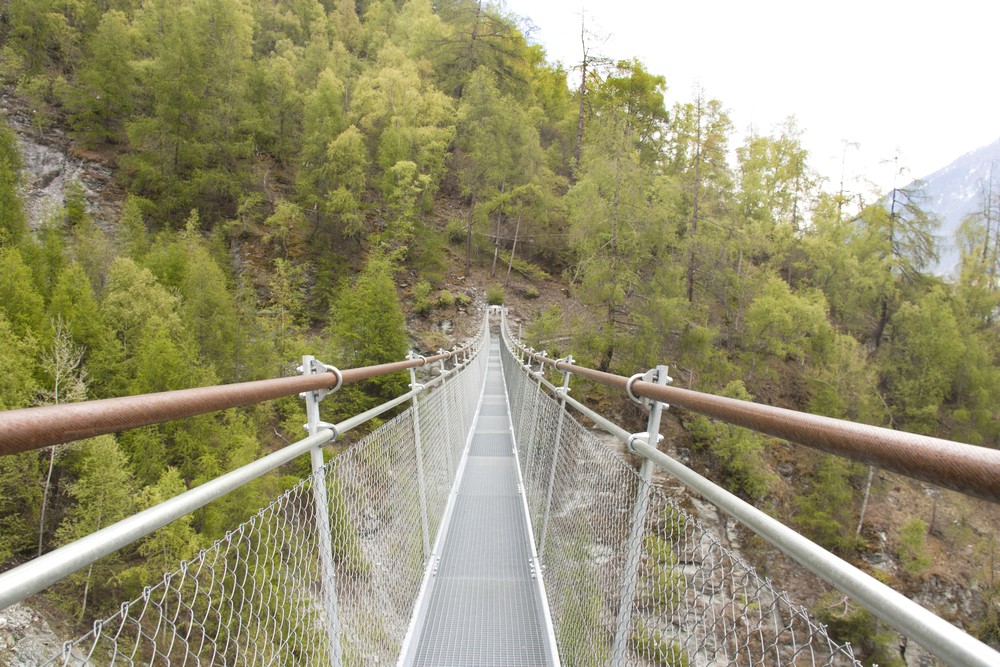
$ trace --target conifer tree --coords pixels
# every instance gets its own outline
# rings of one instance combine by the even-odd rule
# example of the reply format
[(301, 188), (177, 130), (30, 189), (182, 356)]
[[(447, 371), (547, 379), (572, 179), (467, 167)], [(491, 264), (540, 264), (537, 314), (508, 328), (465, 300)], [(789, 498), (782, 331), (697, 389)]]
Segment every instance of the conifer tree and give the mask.
[[(113, 436), (105, 435), (87, 440), (81, 447), (84, 453), (78, 477), (66, 491), (75, 502), (67, 511), (56, 533), (57, 541), (63, 545), (70, 543), (124, 518), (130, 514), (134, 503), (134, 484), (129, 468), (128, 458), (119, 448)], [(120, 556), (112, 555), (92, 564), (82, 571), (68, 576), (66, 581), (82, 588), (80, 609), (77, 620), (82, 621), (86, 616), (93, 588), (100, 605), (99, 609), (92, 613), (98, 614), (108, 609), (116, 572), (119, 568)]]
[(0, 246), (19, 244), (27, 234), (27, 222), (23, 209), (19, 191), (21, 176), (22, 160), (17, 147), (16, 136), (12, 130), (4, 124), (0, 128)]
[[(385, 255), (375, 251), (368, 259), (364, 269), (351, 287), (342, 290), (331, 310), (329, 332), (333, 347), (331, 358), (344, 367), (361, 367), (404, 360), (408, 349), (405, 322), (392, 276), (393, 262)], [(367, 408), (396, 396), (405, 391), (407, 379), (403, 374), (393, 374), (372, 381), (369, 389), (349, 387), (347, 403), (352, 403), (351, 408)], [(363, 398), (363, 392), (368, 394), (368, 398)]]

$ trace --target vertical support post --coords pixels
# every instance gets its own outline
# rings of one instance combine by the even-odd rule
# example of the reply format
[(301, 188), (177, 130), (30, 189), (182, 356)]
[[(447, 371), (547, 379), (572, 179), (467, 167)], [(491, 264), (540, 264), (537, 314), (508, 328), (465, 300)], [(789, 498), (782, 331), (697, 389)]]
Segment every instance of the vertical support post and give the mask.
[[(332, 540), (325, 470), (322, 447), (315, 447), (309, 452), (313, 476), (313, 493), (320, 554), (322, 601), (326, 617), (326, 628), (331, 667), (341, 667), (343, 659), (336, 587), (336, 573), (333, 560)], [(307, 429), (310, 435), (315, 435), (323, 424), (319, 418), (319, 402), (321, 398), (319, 391), (311, 391), (303, 394), (306, 401)], [(302, 363), (301, 372), (305, 375), (313, 375), (316, 371), (313, 355), (304, 355)]]
[[(418, 483), (418, 487), (421, 515), (424, 563), (426, 564), (430, 556), (429, 529), (427, 509), (426, 484), (423, 463), (418, 396), (414, 395), (412, 399), (412, 419)], [(411, 367), (409, 371), (411, 389), (423, 388), (416, 381), (415, 369)], [(418, 357), (411, 350), (407, 359), (414, 359)]]
[[(449, 476), (454, 476), (456, 470), (453, 466), (452, 439), (451, 434), (452, 426), (450, 421), (452, 417), (452, 406), (451, 393), (452, 389), (446, 379), (443, 380), (439, 391), (444, 392), (444, 403), (447, 408), (446, 413), (443, 417), (444, 421), (442, 425), (445, 435), (445, 445), (446, 463), (449, 472)], [(440, 375), (446, 376), (445, 359), (439, 360)], [(444, 353), (445, 349), (439, 349), (438, 354)]]
[[(551, 509), (554, 484), (560, 448), (562, 427), (566, 412), (565, 405), (567, 396), (569, 392), (569, 385), (571, 372), (562, 370), (564, 377), (562, 388), (558, 391), (560, 411), (557, 420), (557, 425), (553, 447), (553, 452), (544, 508), (542, 527), (539, 540), (539, 560), (544, 564), (545, 551), (547, 542), (547, 532)], [(568, 356), (564, 360), (571, 365), (574, 360), (572, 356)], [(555, 365), (558, 369), (558, 360)]]
[[(538, 446), (538, 429), (540, 418), (539, 411), (543, 392), (541, 388), (544, 375), (544, 361), (540, 359), (532, 406), (532, 414), (529, 423), (530, 433), (528, 437), (526, 461), (523, 462), (525, 469), (523, 472), (523, 477), (527, 485), (534, 463), (535, 453)], [(547, 351), (541, 351), (540, 356), (547, 357)]]
[[(632, 523), (627, 548), (627, 554), (622, 574), (621, 594), (613, 649), (612, 665), (623, 665), (631, 622), (631, 612), (639, 577), (639, 564), (643, 548), (643, 537), (648, 509), (652, 475), (654, 465), (651, 460), (644, 458), (640, 470), (640, 480), (633, 512)], [(659, 439), (659, 431), (663, 403), (653, 401), (650, 408), (646, 436), (650, 445), (655, 446)], [(668, 367), (659, 364), (655, 370), (657, 384), (665, 385), (669, 382)], [(629, 383), (629, 394), (632, 395)]]

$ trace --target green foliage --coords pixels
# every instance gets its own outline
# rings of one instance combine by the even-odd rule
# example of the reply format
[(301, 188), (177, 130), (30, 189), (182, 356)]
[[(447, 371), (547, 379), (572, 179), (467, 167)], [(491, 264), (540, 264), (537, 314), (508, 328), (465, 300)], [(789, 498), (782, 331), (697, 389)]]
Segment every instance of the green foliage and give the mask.
[(35, 287), (34, 280), (30, 267), (26, 264), (22, 254), (16, 247), (0, 248), (0, 309), (5, 315), (15, 335), (23, 337), (33, 335), (43, 340), (46, 329), (44, 300)]
[(37, 363), (38, 345), (34, 337), (29, 333), (16, 333), (4, 311), (0, 309), (0, 409), (10, 409), (28, 406), (34, 394), (36, 387), (34, 375)]
[(4, 123), (0, 128), (0, 246), (18, 244), (25, 237), (27, 230), (27, 223), (19, 193), (22, 163), (16, 140), (16, 134)]
[(960, 362), (965, 354), (965, 345), (945, 292), (938, 287), (916, 303), (904, 302), (891, 320), (892, 341), (885, 367), (886, 380), (892, 389), (899, 415), (907, 428), (920, 433), (931, 433), (936, 426), (938, 411), (950, 390)]
[(6, 562), (13, 556), (34, 554), (37, 547), (38, 525), (44, 479), (41, 460), (37, 452), (25, 452), (0, 457), (0, 562)]
[(684, 592), (685, 582), (683, 574), (679, 571), (677, 559), (668, 540), (654, 534), (646, 537), (645, 548), (648, 559), (644, 562), (641, 577), (641, 589), (644, 597), (658, 613), (674, 611)]
[(636, 619), (631, 638), (635, 652), (656, 664), (666, 667), (689, 667), (690, 659), (679, 641), (670, 638), (663, 630), (648, 627), (641, 619)]
[(931, 565), (932, 561), (926, 550), (925, 544), (927, 532), (927, 524), (919, 519), (913, 519), (901, 527), (897, 550), (901, 565), (906, 573), (911, 576), (917, 578), (921, 577)]
[(829, 455), (823, 455), (808, 486), (809, 492), (795, 497), (798, 509), (797, 523), (803, 533), (825, 548), (835, 551), (848, 551), (856, 546), (855, 529), (854, 492), (849, 480), (853, 471), (851, 464), (842, 458)]
[(152, 2), (144, 4), (134, 20), (149, 51), (140, 70), (151, 99), (148, 106), (127, 124), (128, 140), (135, 152), (123, 161), (124, 173), (134, 190), (155, 202), (161, 221), (175, 221), (190, 208), (197, 208), (210, 219), (234, 209), (245, 180), (245, 161), (252, 149), (248, 130), (247, 81), (253, 24), (245, 5), (237, 0), (184, 0), (180, 2)]
[(983, 601), (985, 609), (981, 615), (976, 630), (976, 636), (982, 639), (982, 641), (990, 643), (1000, 641), (1000, 586), (992, 583), (986, 590)]
[[(145, 560), (141, 565), (130, 568), (119, 577), (125, 582), (133, 578), (136, 583), (132, 588), (140, 588), (156, 580), (166, 572), (173, 571), (181, 560), (188, 559), (198, 551), (199, 540), (192, 526), (194, 516), (186, 515), (159, 529), (144, 539), (139, 546), (138, 550)], [(188, 490), (176, 468), (166, 468), (155, 485), (148, 486), (139, 493), (137, 502), (139, 509), (148, 509)]]
[(834, 641), (842, 643), (849, 642), (856, 657), (864, 664), (876, 664), (888, 667), (905, 667), (899, 657), (894, 645), (899, 635), (887, 627), (870, 612), (841, 594), (834, 592), (822, 596), (814, 607), (817, 620), (825, 625), (828, 633)]
[(354, 575), (362, 575), (368, 572), (370, 565), (362, 552), (354, 519), (350, 514), (335, 470), (328, 473), (327, 482), (327, 489), (330, 514), (330, 527), (333, 538), (332, 543), (335, 560), (348, 572)]
[(435, 305), (431, 297), (432, 287), (429, 282), (425, 280), (420, 280), (414, 287), (412, 297), (412, 305), (414, 312), (424, 316), (428, 315)]
[[(56, 532), (57, 542), (64, 545), (90, 534), (131, 514), (134, 503), (134, 482), (130, 472), (128, 458), (117, 446), (114, 437), (105, 435), (94, 438), (82, 446), (83, 454), (78, 477), (67, 489), (67, 494), (76, 502), (67, 511)], [(69, 576), (63, 581), (77, 590), (82, 589), (82, 603), (79, 607), (81, 620), (85, 614), (91, 593), (97, 607), (92, 613), (101, 614), (114, 608), (116, 575), (120, 569), (120, 556), (112, 554), (82, 571)]]
[(139, 83), (138, 68), (133, 59), (138, 49), (136, 32), (124, 13), (111, 8), (103, 16), (93, 35), (88, 42), (83, 61), (68, 92), (69, 121), (77, 134), (87, 145), (115, 144), (124, 140), (124, 123), (134, 112)]
[(337, 186), (329, 191), (324, 206), (326, 213), (336, 220), (341, 231), (348, 236), (359, 236), (364, 230), (364, 213), (363, 198), (365, 190), (369, 163), (363, 135), (357, 127), (353, 125), (343, 131), (329, 144), (325, 158), (324, 178)]
[(489, 286), (487, 289), (486, 297), (488, 305), (503, 305), (504, 301), (504, 289), (499, 285), (494, 284)]
[[(335, 359), (338, 366), (345, 368), (362, 367), (403, 360), (408, 350), (405, 322), (392, 276), (392, 261), (385, 256), (376, 254), (370, 256), (364, 269), (351, 288), (344, 288), (331, 309), (329, 332), (333, 347), (330, 358)], [(337, 404), (337, 409), (346, 413), (354, 414), (403, 393), (408, 380), (403, 373), (389, 375), (358, 385), (350, 385)]]
[(771, 277), (747, 311), (747, 338), (752, 348), (761, 353), (779, 358), (803, 361), (809, 356), (822, 358), (831, 341), (833, 333), (827, 319), (827, 305), (822, 293), (816, 291), (805, 294), (794, 294), (785, 282), (777, 278)]
[[(718, 461), (728, 488), (732, 491), (756, 499), (763, 497), (768, 491), (771, 476), (763, 462), (762, 454), (766, 440), (763, 436), (744, 428), (713, 421), (706, 417), (697, 416), (688, 424), (697, 448), (706, 448)], [(741, 381), (735, 380), (725, 387), (720, 395), (741, 400), (751, 400), (751, 396), (746, 390)]]

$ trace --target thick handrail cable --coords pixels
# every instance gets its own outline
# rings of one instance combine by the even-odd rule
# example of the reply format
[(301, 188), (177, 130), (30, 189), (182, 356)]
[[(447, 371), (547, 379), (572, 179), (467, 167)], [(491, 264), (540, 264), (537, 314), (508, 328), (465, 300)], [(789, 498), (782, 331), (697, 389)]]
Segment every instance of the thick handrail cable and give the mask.
[[(968, 444), (827, 417), (638, 380), (631, 387), (634, 394), (687, 409), (709, 417), (887, 470), (978, 498), (1000, 503), (1000, 451)], [(533, 360), (625, 392), (629, 378), (552, 359), (530, 349), (512, 338), (513, 345)]]
[[(306, 392), (333, 388), (337, 383), (337, 376), (333, 372), (186, 389), (47, 406), (0, 411), (0, 455), (11, 454), (207, 413), (295, 395)], [(466, 347), (428, 357), (339, 371), (345, 385), (435, 362), (455, 358), (470, 348)]]

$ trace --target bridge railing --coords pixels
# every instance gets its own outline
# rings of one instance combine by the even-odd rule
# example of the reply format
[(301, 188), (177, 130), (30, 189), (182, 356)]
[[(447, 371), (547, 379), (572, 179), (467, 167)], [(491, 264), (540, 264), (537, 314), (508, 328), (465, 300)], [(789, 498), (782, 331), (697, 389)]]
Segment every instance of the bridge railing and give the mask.
[[(571, 358), (555, 360), (525, 347), (512, 336), (504, 317), (502, 357), (511, 400), (511, 413), (536, 540), (561, 656), (588, 655), (605, 657), (594, 664), (645, 664), (652, 659), (667, 664), (850, 664), (855, 660), (850, 647), (837, 645), (803, 608), (797, 607), (723, 545), (652, 481), (654, 472), (667, 473), (938, 657), (957, 665), (1000, 665), (999, 653), (657, 450), (659, 413), (668, 398), (682, 398), (686, 407), (729, 422), (775, 434), (793, 432), (809, 444), (837, 451), (836, 441), (858, 438), (858, 425), (820, 419), (824, 438), (814, 442), (806, 432), (817, 424), (814, 417), (754, 404), (715, 397), (669, 387), (666, 366), (630, 379), (573, 365)], [(962, 487), (962, 468), (968, 460), (995, 461), (994, 452), (969, 452), (970, 446), (903, 434), (867, 427), (860, 432), (883, 443), (878, 462), (906, 457), (894, 450), (919, 441), (926, 451), (915, 456), (920, 479), (943, 477), (927, 461), (953, 460), (942, 481)], [(647, 433), (630, 434), (569, 396), (569, 380), (572, 373), (619, 389), (638, 400), (649, 399), (650, 415)], [(591, 432), (566, 415), (570, 406), (617, 438), (643, 460), (638, 472)], [(996, 478), (973, 484), (978, 496), (995, 497)], [(546, 365), (563, 373), (562, 388), (547, 382), (542, 371)], [(777, 416), (777, 424), (763, 424), (762, 415)]]
[[(45, 664), (261, 664), (330, 665), (394, 662), (399, 651), (471, 423), (486, 367), (489, 333), (485, 320), (477, 337), (463, 349), (381, 366), (340, 371), (305, 357), (302, 377), (265, 381), (268, 398), (303, 393), (306, 399), (309, 437), (107, 528), (0, 575), (1, 609), (308, 452), (313, 462), (312, 474), (174, 571), (144, 589), (138, 598), (122, 603), (117, 614), (95, 623), (91, 633), (64, 645), (61, 653)], [(136, 426), (261, 400), (261, 382), (207, 389), (180, 392), (124, 399), (93, 403), (69, 416), (72, 427), (39, 428), (43, 421), (29, 411), (0, 412), (0, 430), (6, 451), (18, 451), (78, 437), (121, 430), (123, 421)], [(411, 371), (411, 390), (400, 397), (335, 425), (320, 421), (318, 406), (324, 394), (342, 385), (401, 370)], [(407, 401), (411, 406), (326, 463), (321, 449), (340, 435)], [(432, 364), (439, 367), (439, 375), (423, 385), (417, 384), (414, 369)], [(97, 413), (97, 425), (83, 417)]]

